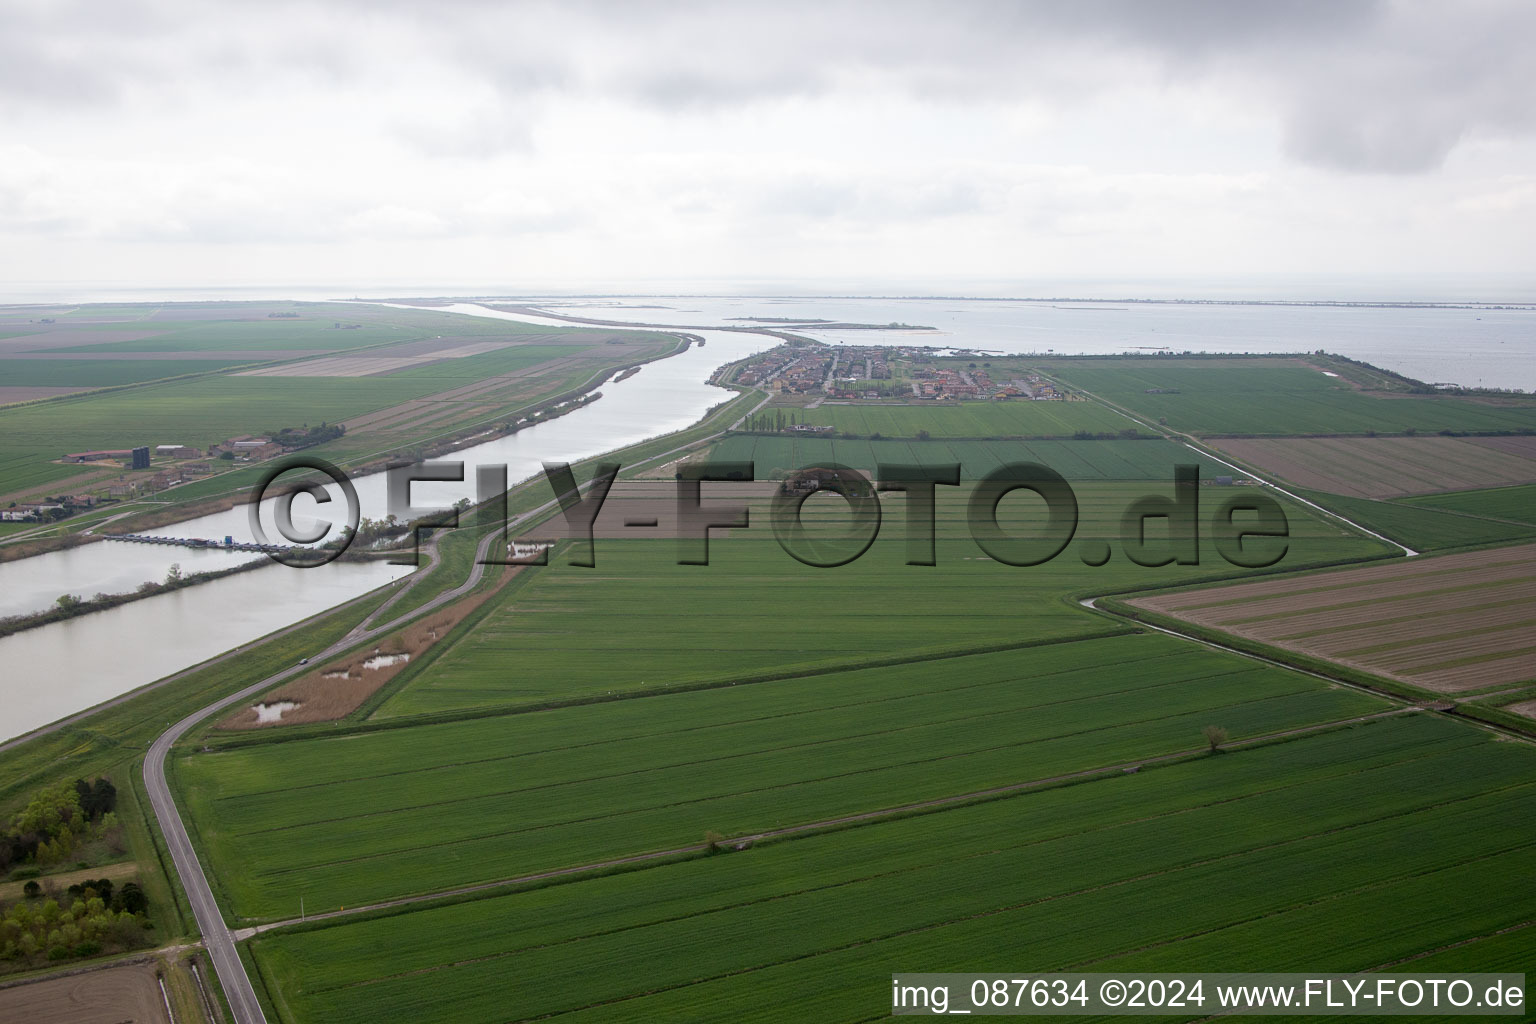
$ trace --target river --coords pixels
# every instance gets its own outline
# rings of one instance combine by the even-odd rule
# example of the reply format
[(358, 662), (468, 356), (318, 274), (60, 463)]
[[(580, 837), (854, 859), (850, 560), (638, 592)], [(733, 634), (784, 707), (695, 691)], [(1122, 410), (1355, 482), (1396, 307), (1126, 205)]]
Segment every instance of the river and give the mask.
[[(385, 584), (410, 570), (383, 563), (340, 563), (300, 570), (276, 565), (1, 638), (0, 740), (14, 737), (175, 672)], [(602, 384), (603, 398), (566, 415), (451, 454), (466, 464), (464, 484), (433, 483), (414, 486), (411, 499), (419, 506), (446, 506), (473, 493), (476, 466), (506, 464), (510, 482), (540, 473), (542, 461), (573, 462), (691, 426), (734, 393), (706, 382), (716, 367), (778, 343), (771, 336), (700, 330), (708, 344), (648, 364), (627, 380)], [(189, 572), (238, 564), (253, 556), (209, 550), (104, 542), (0, 565), (0, 615), (48, 608), (59, 595), (129, 591), (146, 580), (162, 580), (173, 562)], [(247, 508), (243, 506), (147, 532), (167, 536), (251, 539)], [(362, 515), (378, 519), (387, 514), (383, 473), (355, 479)], [(445, 307), (455, 313), (567, 327), (567, 322), (503, 313), (468, 303)], [(294, 502), (295, 518), (302, 528), (305, 497)]]
[[(641, 323), (755, 326), (745, 316), (934, 325), (940, 335), (796, 330), (837, 344), (918, 343), (1013, 352), (1102, 353), (1133, 351), (1303, 351), (1323, 348), (1427, 380), (1536, 390), (1536, 310), (1436, 308), (1037, 302), (996, 300), (765, 298), (567, 298), (522, 301), (568, 315)], [(382, 564), (335, 563), (307, 571), (274, 566), (1, 639), (0, 739), (15, 736), (191, 665), (400, 577), (406, 569)], [(715, 367), (777, 343), (768, 336), (702, 329), (707, 345), (652, 363), (627, 380), (602, 384), (603, 399), (561, 417), (453, 454), (466, 463), (465, 484), (417, 484), (412, 497), (419, 506), (444, 506), (472, 494), (475, 466), (505, 463), (511, 482), (539, 473), (541, 461), (574, 461), (687, 427), (732, 393), (706, 383)], [(0, 616), (47, 608), (63, 593), (121, 592), (163, 577), (173, 562), (189, 572), (232, 565), (253, 557), (217, 551), (108, 542), (0, 565)], [(251, 539), (247, 510), (243, 507), (151, 531), (165, 536)], [(463, 303), (439, 308), (456, 313), (567, 328), (569, 321), (507, 313)], [(385, 516), (383, 475), (356, 480), (363, 516)]]

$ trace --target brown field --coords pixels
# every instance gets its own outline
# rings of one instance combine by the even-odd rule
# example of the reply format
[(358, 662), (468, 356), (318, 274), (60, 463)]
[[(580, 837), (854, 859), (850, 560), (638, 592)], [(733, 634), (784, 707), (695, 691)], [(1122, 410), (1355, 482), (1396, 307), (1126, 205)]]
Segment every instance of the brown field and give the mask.
[(1440, 692), (1463, 692), (1536, 679), (1536, 544), (1388, 563), (1281, 580), (1255, 582), (1135, 600), (1128, 604)]
[[(247, 706), (218, 725), (223, 730), (244, 730), (300, 723), (338, 720), (355, 711), (366, 699), (447, 634), (468, 615), (506, 584), (520, 569), (513, 567), (505, 569), (494, 587), (455, 602), (389, 635), (375, 648), (321, 666), (298, 679), (262, 696), (257, 704), (269, 707), (286, 701), (294, 704), (275, 720), (261, 721), (255, 705)], [(407, 655), (407, 660), (376, 667), (366, 665), (371, 659)]]
[(0, 988), (0, 1020), (41, 1024), (169, 1024), (154, 965), (143, 964), (110, 968)]
[(434, 361), (434, 356), (335, 356), (325, 358), (241, 372), (235, 376), (280, 377), (361, 377), (381, 374)]
[(1536, 700), (1531, 700), (1505, 706), (1503, 710), (1527, 717), (1536, 719)]
[[(425, 365), (443, 360), (464, 358), (514, 346), (538, 344), (570, 344), (572, 339), (551, 335), (485, 338), (473, 336), (457, 336), (428, 339), (371, 350), (365, 354), (345, 354), (241, 372), (238, 376), (322, 377), (355, 377), (385, 375), (406, 368)], [(547, 372), (549, 368), (565, 366), (579, 359), (611, 359), (644, 349), (644, 345), (623, 343), (603, 345), (602, 338), (579, 340), (589, 346), (583, 351), (518, 371), (518, 375)]]
[[(1225, 439), (1216, 442), (1221, 449), (1266, 472), (1300, 486), (1346, 496), (1384, 498), (1536, 482), (1536, 437), (1462, 439), (1438, 437)], [(1523, 444), (1497, 445), (1488, 442), (1527, 442)]]
[(1473, 444), (1536, 461), (1536, 436), (1522, 436), (1483, 437), (1466, 439)]
[(0, 405), (22, 402), (91, 390), (95, 387), (93, 384), (73, 387), (35, 386), (0, 386)]

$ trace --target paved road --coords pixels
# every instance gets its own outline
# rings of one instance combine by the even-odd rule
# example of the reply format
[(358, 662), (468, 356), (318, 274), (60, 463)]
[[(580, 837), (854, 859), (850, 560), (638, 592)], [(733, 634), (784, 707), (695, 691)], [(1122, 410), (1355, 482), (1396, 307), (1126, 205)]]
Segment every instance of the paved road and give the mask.
[[(216, 714), (310, 669), (305, 665), (294, 665), (225, 697), (193, 713), (171, 726), (154, 741), (145, 757), (143, 775), (150, 801), (198, 926), (232, 1010), (235, 1024), (265, 1024), (266, 1020), (236, 947), (236, 941), (225, 922), (166, 781), (165, 763), (172, 746), (191, 729)], [(429, 564), (364, 622), (337, 642), (311, 656), (315, 660), (328, 658), (394, 629), (395, 625), (371, 626), (434, 568), (441, 558), (436, 542), (438, 533), (429, 547)], [(476, 562), (464, 583), (429, 600), (408, 615), (424, 614), (461, 596), (481, 581), (485, 567), (481, 561), (502, 534), (493, 530), (477, 546)]]
[[(174, 744), (191, 729), (215, 715), (309, 669), (307, 665), (294, 665), (237, 691), (193, 713), (168, 728), (154, 741), (145, 757), (143, 775), (153, 809), (207, 949), (231, 1007), (236, 1024), (265, 1024), (265, 1017), (236, 948), (237, 939), (225, 923), (206, 876), (172, 796), (165, 774), (166, 759)], [(309, 656), (318, 662), (397, 629), (398, 623), (385, 621), (389, 611), (440, 563), (439, 531), (428, 544), (429, 564), (370, 616), (339, 641)], [(492, 530), (478, 543), (473, 568), (464, 582), (405, 614), (412, 616), (423, 615), (467, 593), (479, 583), (485, 572), (484, 560), (492, 544), (500, 542), (502, 531)], [(507, 533), (554, 508), (559, 503), (555, 498), (509, 521)], [(694, 444), (721, 436), (721, 431), (640, 463), (662, 459)]]

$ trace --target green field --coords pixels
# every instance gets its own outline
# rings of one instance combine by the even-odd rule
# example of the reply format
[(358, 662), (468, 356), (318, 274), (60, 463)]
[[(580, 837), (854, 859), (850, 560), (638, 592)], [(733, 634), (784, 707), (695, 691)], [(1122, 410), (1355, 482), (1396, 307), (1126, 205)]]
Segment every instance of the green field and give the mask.
[(922, 430), (934, 437), (1069, 437), (1079, 431), (1114, 433), (1136, 426), (1131, 420), (1097, 403), (1082, 401), (1035, 401), (1016, 399), (1004, 401), (926, 403), (921, 405), (849, 405), (825, 404), (813, 409), (796, 410), (796, 422), (812, 425), (828, 425), (840, 432), (863, 436), (916, 437)]
[[(711, 541), (709, 566), (677, 565), (678, 549), (673, 542), (599, 539), (593, 570), (556, 563), (538, 571), (513, 599), (496, 602), (479, 622), (399, 677), (402, 689), (377, 712), (384, 717), (560, 700), (640, 687), (758, 676), (814, 666), (856, 665), (925, 653), (955, 652), (1043, 638), (1074, 636), (1101, 628), (1101, 621), (1077, 608), (1068, 596), (1149, 587), (1236, 571), (1221, 558), (1204, 528), (1199, 565), (1150, 568), (1130, 563), (1119, 540), (1123, 510), (1143, 495), (1171, 493), (1171, 484), (1089, 483), (1076, 486), (1080, 525), (1072, 546), (1045, 564), (1018, 567), (991, 560), (969, 537), (963, 496), (945, 496), (936, 511), (936, 566), (907, 565), (905, 514), (900, 499), (887, 498), (879, 538), (860, 559), (831, 569), (812, 568), (795, 560), (774, 542), (763, 505), (752, 514), (759, 526)], [(1295, 566), (1388, 554), (1390, 550), (1289, 504), (1290, 546), (1280, 564)], [(1023, 533), (1034, 512), (1032, 504), (1000, 506), (999, 520)], [(1108, 539), (1115, 553), (1104, 566), (1085, 565), (1081, 554)], [(806, 518), (830, 528), (843, 507), (830, 497), (825, 520)], [(1201, 495), (1209, 509), (1218, 495), (1212, 487)]]
[(1340, 971), (1364, 970), (1522, 922), (1529, 909), (1505, 894), (1536, 866), (1533, 752), (1438, 719), (1410, 716), (1057, 789), (636, 872), (254, 941), (262, 976), (288, 1019), (362, 1022), (402, 1014), (421, 1021), (527, 1020), (557, 1013), (581, 1020), (782, 1020), (789, 1005), (799, 1020), (868, 1020), (889, 1010), (889, 975), (895, 971), (1074, 970), (1314, 970), (1319, 960)]
[[(439, 390), (435, 382), (390, 378), (325, 378), (224, 376), (219, 375), (59, 400), (22, 407), (0, 409), (0, 424), (10, 454), (33, 453), (40, 459), (58, 458), (62, 453), (99, 448), (125, 448), (140, 444), (177, 443), (205, 447), (233, 436), (277, 427), (334, 422)], [(11, 480), (0, 480), (0, 490), (9, 489)]]
[[(1452, 511), (1414, 500), (1384, 501), (1327, 494), (1321, 492), (1297, 491), (1303, 496), (1340, 513), (1368, 528), (1421, 551), (1439, 550), (1500, 541), (1515, 543), (1536, 538), (1536, 526), (1482, 517), (1471, 511)], [(1477, 501), (1463, 501), (1476, 508)], [(1461, 492), (1465, 494), (1477, 494), (1482, 492)]]
[(13, 359), (5, 361), (5, 382), (6, 386), (89, 387), (107, 387), (212, 371), (228, 366), (246, 364), (256, 361), (246, 358), (209, 357), (167, 360), (155, 359), (101, 359), (81, 360), (59, 359)]
[(1485, 518), (1509, 520), (1536, 526), (1536, 485), (1517, 486), (1447, 493), (1404, 499), (1400, 503), (1417, 507), (1457, 512)]
[[(388, 380), (409, 380), (434, 385), (434, 390), (441, 390), (532, 367), (544, 362), (578, 354), (590, 346), (579, 344), (559, 345), (545, 344), (527, 344), (507, 347), (471, 356), (442, 360), (424, 365), (395, 370), (387, 375)], [(600, 365), (594, 361), (592, 372)]]
[[(1079, 599), (1254, 576), (1219, 555), (1212, 518), (1225, 501), (1265, 494), (1281, 503), (1291, 534), (1274, 574), (1393, 556), (1396, 550), (1270, 489), (1216, 483), (1233, 470), (1167, 438), (1068, 440), (1074, 432), (1117, 433), (1131, 422), (1098, 401), (825, 405), (796, 414), (858, 439), (732, 432), (703, 445), (767, 396), (749, 391), (706, 426), (628, 450), (588, 568), (568, 563), (578, 544), (562, 539), (546, 567), (528, 567), (342, 720), (229, 732), (209, 718), (172, 750), (169, 778), (222, 913), (232, 925), (279, 924), (241, 943), (272, 1024), (519, 1021), (871, 1021), (888, 1015), (892, 971), (1528, 970), (1536, 946), (1529, 882), (1536, 867), (1536, 745), (1480, 727), (1473, 704), (1442, 712), (1326, 677), (1163, 634)], [(615, 332), (579, 333), (365, 305), (215, 304), (58, 310), (84, 374), (132, 362), (161, 369), (271, 353), (273, 359), (361, 353), (412, 340), (518, 344), (367, 378), (201, 376), (0, 411), (0, 493), (87, 471), (46, 461), (67, 450), (176, 442), (199, 445), (279, 427), (369, 419), (317, 453), (341, 462), (530, 411), (624, 358), (602, 347)], [(1065, 382), (1188, 433), (1347, 433), (1536, 428), (1536, 405), (1358, 391), (1403, 383), (1359, 369), (1334, 379), (1293, 359), (1047, 359), (1039, 365)], [(0, 756), (0, 806), (47, 782), (105, 768), (136, 778), (145, 746), (170, 721), (339, 639), (382, 595)], [(774, 542), (771, 479), (825, 465), (962, 465), (961, 486), (937, 488), (935, 565), (908, 565), (908, 494), (882, 493), (879, 535), (856, 561), (827, 569), (803, 565)], [(1421, 551), (1536, 538), (1536, 485), (1386, 501), (1303, 495)], [(1072, 481), (1077, 530), (1055, 558), (1025, 567), (994, 560), (971, 535), (968, 501), (980, 476), (1030, 461)], [(707, 565), (678, 564), (690, 552), (659, 529), (631, 531), (624, 521), (670, 508), (669, 482), (683, 455), (754, 463), (759, 483), (704, 483), (704, 505), (747, 505), (750, 528), (712, 531)], [(1199, 565), (1136, 565), (1122, 515), (1142, 498), (1174, 499), (1175, 466), (1198, 464)], [(443, 540), (441, 566), (389, 614), (397, 621), (464, 579), (487, 512)], [(1040, 497), (1017, 490), (994, 509), (1004, 533), (1038, 536), (1044, 519)], [(809, 538), (825, 543), (851, 520), (844, 501), (822, 492), (803, 503)], [(251, 466), (171, 492), (189, 498), (227, 491), (260, 469)], [(550, 499), (539, 480), (511, 496), (514, 515)], [(171, 352), (167, 361), (121, 360), (125, 351)], [(1155, 520), (1146, 539), (1153, 553), (1171, 543)], [(535, 520), (519, 536), (565, 536)], [(350, 915), (293, 925), (301, 913)], [(133, 856), (152, 862), (147, 831)]]
[[(1041, 368), (1070, 384), (1154, 421), (1165, 418), (1169, 427), (1200, 435), (1236, 434), (1284, 435), (1385, 432), (1500, 431), (1536, 429), (1536, 398), (1512, 398), (1498, 402), (1447, 396), (1411, 396), (1395, 393), (1387, 398), (1354, 389), (1349, 382), (1303, 366), (1244, 365), (1235, 361), (1158, 359), (1055, 361), (1041, 364)], [(1178, 392), (1149, 394), (1149, 389)]]
[(1296, 674), (1154, 635), (1131, 635), (906, 665), (806, 677), (288, 744), (265, 745), (184, 759), (177, 776), (237, 917), (288, 916), (303, 895), (311, 912), (698, 842), (708, 829), (732, 836), (1198, 748), (1202, 726), (1219, 722), (1237, 739), (1380, 711), (1381, 702)]
[(1039, 463), (1072, 480), (1171, 480), (1177, 464), (1199, 464), (1203, 480), (1233, 473), (1230, 468), (1205, 458), (1186, 446), (1155, 437), (1135, 441), (869, 440), (839, 440), (811, 437), (787, 437), (751, 434), (730, 434), (716, 445), (710, 457), (716, 461), (754, 461), (757, 479), (775, 479), (793, 470), (832, 462), (869, 472), (880, 464), (961, 465), (962, 479), (975, 480), (1007, 464), (1023, 462)]
[(70, 326), (73, 331), (98, 329), (104, 339), (52, 350), (69, 353), (101, 353), (105, 359), (120, 351), (149, 352), (171, 352), (270, 351), (274, 360), (294, 351), (320, 351), (343, 352), (423, 336), (421, 327), (409, 333), (403, 327), (373, 322), (357, 329), (335, 330), (330, 312), (338, 319), (352, 319), (358, 312), (350, 308), (339, 308), (302, 319), (211, 320), (188, 323), (166, 322), (135, 322), (122, 327), (160, 332), (151, 337), (116, 341), (109, 339), (115, 325)]
[(36, 454), (19, 454), (9, 451), (0, 456), (0, 477), (6, 487), (19, 491), (34, 488), (42, 489), (50, 482), (79, 476), (91, 467), (75, 464), (56, 463), (38, 458)]
[[(305, 319), (266, 319), (268, 304), (232, 310), (209, 309), (207, 320), (146, 320), (158, 307), (101, 313), (134, 317), (126, 323), (73, 325), (61, 316), (57, 324), (32, 330), (100, 333), (104, 341), (52, 349), (57, 352), (100, 353), (100, 359), (14, 359), (6, 361), (9, 384), (104, 387), (190, 374), (201, 376), (0, 409), (0, 432), (8, 441), (0, 472), (0, 494), (14, 494), (63, 475), (43, 466), (70, 451), (174, 443), (205, 447), (231, 437), (324, 422), (337, 423), (465, 386), (491, 381), (470, 398), (407, 410), (386, 426), (329, 444), (322, 453), (333, 460), (368, 455), (449, 432), (463, 423), (478, 423), (579, 386), (604, 367), (637, 357), (609, 354), (602, 346), (614, 332), (535, 327), (508, 321), (476, 320), (442, 312), (359, 306), (303, 306)], [(382, 377), (243, 376), (215, 372), (226, 366), (347, 352), (433, 339), (448, 347), (487, 341), (513, 344), (480, 354), (400, 368)], [(228, 483), (210, 479), (175, 494), (189, 498), (230, 489)], [(178, 352), (182, 358), (132, 360), (111, 358), (119, 351)], [(671, 339), (654, 335), (632, 335), (645, 343), (647, 355), (665, 350)], [(547, 362), (557, 368), (497, 384), (491, 378), (536, 369)], [(595, 358), (563, 367), (555, 362), (596, 347)], [(146, 338), (110, 340), (124, 330), (167, 332)], [(336, 321), (363, 323), (359, 329), (336, 330)]]

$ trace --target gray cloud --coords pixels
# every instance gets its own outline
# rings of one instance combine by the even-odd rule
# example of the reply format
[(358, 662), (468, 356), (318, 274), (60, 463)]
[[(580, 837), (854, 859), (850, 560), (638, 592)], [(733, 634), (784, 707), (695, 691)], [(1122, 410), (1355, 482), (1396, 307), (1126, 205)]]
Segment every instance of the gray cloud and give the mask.
[[(6, 6), (0, 46), (0, 110), (10, 115), (52, 108), (98, 108), (179, 100), (194, 92), (238, 96), (271, 89), (331, 91), (423, 82), (440, 89), (445, 76), (475, 83), (520, 109), (559, 94), (604, 98), (665, 111), (738, 108), (749, 104), (844, 93), (893, 91), (944, 102), (978, 104), (1042, 97), (1068, 106), (1115, 88), (1197, 82), (1244, 97), (1276, 122), (1285, 154), (1304, 163), (1345, 171), (1416, 172), (1437, 168), (1460, 141), (1486, 134), (1527, 134), (1536, 129), (1527, 99), (1536, 89), (1526, 44), (1536, 26), (1536, 7), (1514, 0), (1429, 5), (1381, 0), (1162, 0), (1081, 0), (1077, 2), (784, 0), (772, 5), (671, 0), (628, 3), (489, 3), (472, 0), (426, 5), (353, 1), (216, 6), (167, 2)], [(458, 131), (450, 115), (439, 128), (403, 118), (396, 135), (421, 152), (489, 157), (528, 148), (527, 124), (503, 118), (483, 134)]]

